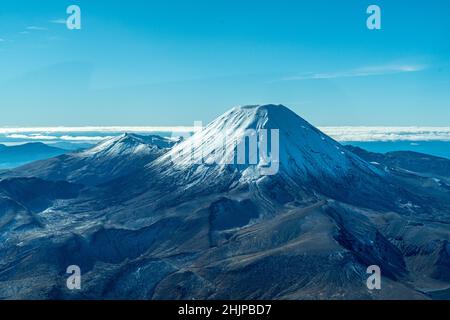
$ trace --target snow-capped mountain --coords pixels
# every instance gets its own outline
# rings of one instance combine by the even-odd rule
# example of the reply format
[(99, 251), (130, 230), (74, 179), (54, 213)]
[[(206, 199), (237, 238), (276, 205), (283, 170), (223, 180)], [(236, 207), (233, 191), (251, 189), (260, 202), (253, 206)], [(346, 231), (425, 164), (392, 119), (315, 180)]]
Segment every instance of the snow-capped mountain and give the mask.
[(134, 134), (124, 134), (122, 135), (108, 139), (89, 149), (63, 155), (53, 158), (32, 163), (10, 171), (1, 175), (0, 177), (38, 177), (47, 180), (55, 181), (62, 180), (89, 185), (93, 185), (106, 182), (127, 174), (140, 168), (161, 155), (176, 142), (171, 139), (153, 135), (149, 136), (142, 136)]
[[(309, 197), (317, 198), (321, 195), (352, 204), (379, 209), (395, 208), (400, 203), (411, 201), (408, 193), (392, 183), (384, 171), (360, 158), (320, 131), (286, 107), (281, 105), (235, 107), (213, 121), (202, 130), (175, 146), (162, 156), (146, 166), (146, 170), (137, 174), (136, 179), (128, 179), (132, 185), (125, 187), (128, 196), (134, 194), (129, 190), (134, 190), (138, 193), (147, 189), (152, 196), (159, 192), (165, 195), (159, 200), (167, 203), (176, 199), (225, 192), (241, 188), (257, 188), (262, 196), (277, 193), (278, 200), (297, 199), (301, 201)], [(247, 138), (253, 134), (257, 136), (255, 141), (261, 142), (260, 132), (267, 132), (269, 142), (265, 145), (259, 143), (254, 165), (250, 163), (250, 148), (248, 140), (243, 157), (244, 163), (238, 164), (238, 145), (244, 145)], [(275, 142), (270, 136), (275, 132), (278, 144), (277, 151), (273, 146)], [(269, 160), (261, 156), (262, 148), (266, 148)], [(270, 175), (268, 168), (277, 169)]]
[[(397, 171), (366, 161), (327, 136), (285, 107), (274, 105), (236, 107), (218, 118), (201, 131), (173, 146), (171, 141), (147, 140), (127, 135), (100, 144), (92, 149), (57, 160), (58, 166), (48, 162), (44, 171), (47, 178), (59, 177), (72, 181), (84, 181), (87, 177), (99, 175), (106, 179), (104, 184), (90, 183), (76, 194), (45, 196), (55, 190), (53, 185), (34, 188), (32, 182), (11, 180), (5, 183), (0, 205), (15, 228), (0, 227), (0, 297), (71, 299), (397, 299), (425, 299), (437, 296), (447, 296), (450, 283), (450, 195), (445, 184), (436, 182), (433, 176), (422, 176), (413, 172)], [(271, 132), (267, 142), (268, 152), (262, 158), (260, 151), (252, 160), (250, 142), (239, 164), (239, 155), (220, 151), (234, 150), (254, 132), (259, 140), (264, 129)], [(82, 290), (74, 292), (66, 288), (66, 267), (75, 264), (82, 269)], [(382, 290), (368, 290), (366, 268), (376, 264), (382, 269)], [(38, 189), (25, 208), (20, 202), (30, 190)], [(138, 164), (135, 159), (141, 153), (152, 155)], [(278, 170), (269, 174), (263, 169), (275, 164)], [(46, 206), (34, 207), (35, 201), (44, 199)], [(37, 223), (39, 227), (19, 228)], [(12, 189), (29, 191), (10, 193)], [(112, 168), (121, 168), (116, 175)]]
[(152, 155), (161, 150), (169, 149), (174, 144), (173, 140), (155, 135), (145, 136), (134, 134), (125, 133), (125, 134), (106, 140), (91, 148), (77, 153), (78, 157), (108, 158), (112, 159), (114, 158), (133, 155)]
[[(179, 155), (192, 148), (192, 154), (203, 154), (204, 163), (212, 162), (211, 158), (225, 146), (226, 150), (235, 151), (235, 144), (243, 141), (248, 130), (252, 130), (256, 134), (262, 130), (279, 130), (279, 154), (277, 158), (282, 172), (305, 181), (311, 177), (322, 178), (326, 176), (332, 178), (340, 178), (355, 169), (371, 174), (383, 174), (381, 172), (349, 152), (338, 143), (327, 136), (283, 105), (265, 105), (261, 106), (249, 106), (235, 107), (216, 119), (205, 128), (171, 150), (153, 165), (159, 166), (169, 160), (173, 160), (175, 169), (182, 167), (188, 168), (192, 166), (192, 160), (188, 157)], [(243, 175), (255, 180), (261, 177), (260, 170), (254, 170), (251, 165), (239, 166), (243, 171), (252, 171), (248, 175), (244, 172)], [(227, 152), (222, 162), (232, 163), (235, 156), (232, 152)], [(261, 168), (266, 165), (263, 161), (259, 161), (257, 167)]]

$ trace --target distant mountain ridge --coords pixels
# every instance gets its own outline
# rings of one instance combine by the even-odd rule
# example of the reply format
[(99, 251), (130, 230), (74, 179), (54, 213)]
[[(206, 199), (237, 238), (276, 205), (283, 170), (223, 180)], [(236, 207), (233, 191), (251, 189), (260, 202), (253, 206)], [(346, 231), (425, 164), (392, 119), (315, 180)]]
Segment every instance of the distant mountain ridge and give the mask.
[(0, 144), (0, 169), (5, 169), (22, 165), (26, 163), (48, 158), (56, 156), (63, 154), (67, 152), (67, 150), (55, 147), (50, 146), (46, 144), (38, 142), (34, 142), (11, 146), (8, 146)]
[(413, 172), (420, 174), (427, 174), (439, 178), (450, 179), (450, 160), (445, 158), (409, 151), (404, 151), (388, 152), (384, 154), (371, 152), (365, 150), (361, 148), (348, 145), (346, 148), (368, 162), (378, 165), (401, 168)]

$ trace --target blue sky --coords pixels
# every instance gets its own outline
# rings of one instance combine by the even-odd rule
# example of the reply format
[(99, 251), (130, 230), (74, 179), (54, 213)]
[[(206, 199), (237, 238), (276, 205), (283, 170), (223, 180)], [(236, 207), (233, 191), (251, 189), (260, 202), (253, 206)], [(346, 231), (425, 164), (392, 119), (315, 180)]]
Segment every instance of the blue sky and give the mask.
[[(167, 125), (191, 125), (196, 120), (207, 122), (234, 105), (265, 103), (283, 103), (315, 125), (326, 126), (356, 125), (401, 126), (450, 126), (450, 2), (446, 0), (388, 0), (278, 1), (230, 0), (110, 1), (98, 0), (80, 1), (48, 0), (44, 1), (1, 0), (0, 8), (0, 126)], [(59, 20), (67, 18), (66, 7), (72, 4), (80, 5), (82, 15), (82, 30), (68, 30)], [(369, 31), (366, 27), (366, 8), (371, 4), (380, 5), (382, 12), (382, 30)]]

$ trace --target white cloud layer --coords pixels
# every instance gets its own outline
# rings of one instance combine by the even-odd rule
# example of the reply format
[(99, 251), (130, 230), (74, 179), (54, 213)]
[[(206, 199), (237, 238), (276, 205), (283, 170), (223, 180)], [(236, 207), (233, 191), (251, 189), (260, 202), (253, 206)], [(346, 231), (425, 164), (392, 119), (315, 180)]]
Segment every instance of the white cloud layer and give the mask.
[(110, 136), (79, 136), (67, 135), (59, 136), (40, 134), (8, 134), (5, 138), (14, 139), (26, 140), (49, 141), (55, 141), (59, 140), (64, 141), (99, 141), (112, 137)]
[[(162, 126), (156, 127), (137, 127), (129, 126), (97, 127), (91, 126), (89, 127), (60, 127), (0, 128), (0, 134), (9, 139), (52, 141), (87, 141), (96, 142), (115, 135), (127, 132), (131, 132), (145, 134), (149, 134), (157, 132), (176, 133), (195, 132), (195, 127), (166, 127)], [(357, 141), (361, 142), (384, 141), (450, 141), (450, 127), (388, 127), (338, 126), (336, 127), (319, 127), (319, 129), (336, 140), (348, 142)]]
[(336, 140), (349, 142), (354, 141), (364, 142), (383, 141), (450, 141), (450, 127), (365, 127), (361, 126), (359, 127), (320, 127), (319, 129)]
[(116, 133), (137, 132), (135, 133), (158, 132), (189, 132), (193, 131), (194, 127), (188, 126), (84, 126), (82, 127), (6, 127), (0, 128), (0, 134), (27, 133), (75, 133), (98, 132), (107, 133), (109, 132)]

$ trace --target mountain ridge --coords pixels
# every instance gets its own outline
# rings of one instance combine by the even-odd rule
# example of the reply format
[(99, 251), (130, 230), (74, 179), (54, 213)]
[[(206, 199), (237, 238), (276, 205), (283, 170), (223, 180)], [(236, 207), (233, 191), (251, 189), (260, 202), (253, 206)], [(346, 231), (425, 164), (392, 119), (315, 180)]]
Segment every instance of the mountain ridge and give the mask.
[(66, 150), (61, 148), (57, 148), (40, 142), (30, 142), (28, 143), (11, 146), (0, 144), (0, 168), (7, 169), (13, 167), (17, 167), (25, 163), (29, 163), (35, 161), (60, 155), (69, 152)]
[(174, 140), (153, 135), (147, 136), (126, 133), (119, 136), (107, 139), (88, 149), (65, 154), (57, 157), (34, 162), (1, 174), (0, 177), (38, 177), (43, 179), (52, 181), (65, 180), (90, 186), (106, 182), (114, 179), (138, 169), (162, 154), (165, 150), (177, 142)]

